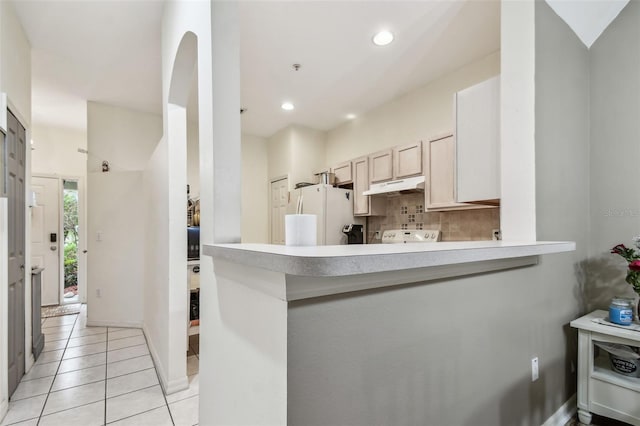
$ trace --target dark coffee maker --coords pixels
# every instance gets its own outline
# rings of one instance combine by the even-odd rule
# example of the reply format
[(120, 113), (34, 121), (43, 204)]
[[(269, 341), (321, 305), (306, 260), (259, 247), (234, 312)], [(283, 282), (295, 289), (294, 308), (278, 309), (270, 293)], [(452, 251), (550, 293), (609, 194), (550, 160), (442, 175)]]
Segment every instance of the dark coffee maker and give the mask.
[(364, 242), (363, 229), (363, 225), (353, 224), (349, 224), (344, 226), (342, 231), (347, 237), (347, 244), (363, 244)]

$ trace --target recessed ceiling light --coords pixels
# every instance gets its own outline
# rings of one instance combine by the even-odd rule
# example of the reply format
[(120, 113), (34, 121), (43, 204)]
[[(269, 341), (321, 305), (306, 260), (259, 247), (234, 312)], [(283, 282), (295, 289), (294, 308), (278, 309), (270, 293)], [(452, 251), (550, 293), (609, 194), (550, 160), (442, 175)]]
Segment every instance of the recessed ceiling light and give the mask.
[(346, 117), (347, 119), (352, 120), (356, 118), (356, 115), (354, 114), (347, 114)]
[(283, 110), (290, 111), (294, 109), (294, 105), (290, 102), (286, 102), (282, 103), (281, 107)]
[(373, 43), (379, 46), (384, 46), (389, 44), (393, 41), (394, 37), (394, 35), (390, 32), (385, 30), (379, 32), (374, 35), (372, 39)]

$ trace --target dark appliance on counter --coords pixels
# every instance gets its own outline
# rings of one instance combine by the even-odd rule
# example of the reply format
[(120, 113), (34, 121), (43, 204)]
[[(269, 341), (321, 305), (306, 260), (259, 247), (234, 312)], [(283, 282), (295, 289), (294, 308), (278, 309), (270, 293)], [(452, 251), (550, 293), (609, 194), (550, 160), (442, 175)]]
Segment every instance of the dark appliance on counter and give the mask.
[(188, 235), (187, 242), (187, 260), (199, 260), (200, 238), (200, 231), (199, 227), (193, 226), (187, 228)]
[(363, 225), (355, 224), (348, 224), (343, 227), (342, 231), (347, 237), (347, 244), (364, 244), (363, 229)]

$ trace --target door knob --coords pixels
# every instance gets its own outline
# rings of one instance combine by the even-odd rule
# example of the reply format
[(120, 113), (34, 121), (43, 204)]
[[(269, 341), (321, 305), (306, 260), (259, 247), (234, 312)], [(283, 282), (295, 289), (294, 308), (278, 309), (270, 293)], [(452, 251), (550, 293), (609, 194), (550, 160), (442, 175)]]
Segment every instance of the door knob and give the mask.
[(24, 265), (20, 265), (20, 269), (23, 270), (25, 269), (25, 266)]
[(89, 251), (85, 249), (84, 251), (83, 249), (83, 253), (85, 253), (85, 254)]
[(51, 246), (50, 249), (52, 251), (56, 251), (57, 249), (57, 247), (55, 246)]

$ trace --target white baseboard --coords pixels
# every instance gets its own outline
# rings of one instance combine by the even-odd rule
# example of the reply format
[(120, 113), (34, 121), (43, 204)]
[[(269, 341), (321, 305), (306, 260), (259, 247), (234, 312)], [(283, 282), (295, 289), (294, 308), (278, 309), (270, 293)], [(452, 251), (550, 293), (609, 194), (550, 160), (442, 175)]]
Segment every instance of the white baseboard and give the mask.
[(26, 356), (25, 363), (25, 374), (28, 372), (35, 363), (35, 358), (33, 353), (32, 348), (30, 348), (31, 352), (27, 358)]
[(169, 395), (173, 393), (188, 389), (189, 385), (188, 377), (186, 375), (182, 378), (176, 380), (168, 381), (163, 365), (160, 363), (158, 354), (155, 346), (152, 340), (149, 338), (150, 334), (145, 324), (143, 326), (143, 331), (157, 372), (165, 395)]
[(87, 326), (94, 327), (106, 327), (129, 328), (143, 328), (143, 323), (140, 321), (121, 321), (99, 320), (91, 320), (87, 319)]
[(542, 426), (564, 426), (571, 418), (577, 411), (577, 399), (576, 394), (573, 394), (555, 413), (544, 422)]

